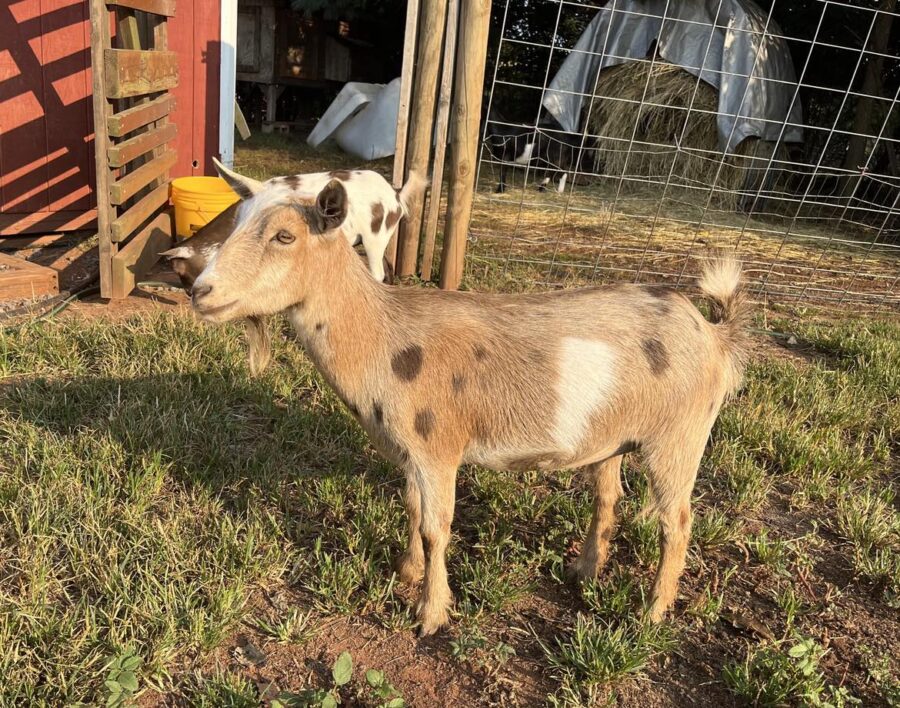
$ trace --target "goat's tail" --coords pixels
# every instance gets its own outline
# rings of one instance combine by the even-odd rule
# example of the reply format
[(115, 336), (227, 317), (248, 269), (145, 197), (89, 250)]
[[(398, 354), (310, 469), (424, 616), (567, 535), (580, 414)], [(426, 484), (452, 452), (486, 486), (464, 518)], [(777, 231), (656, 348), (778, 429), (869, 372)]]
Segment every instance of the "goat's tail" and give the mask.
[(747, 329), (749, 321), (750, 307), (742, 286), (742, 278), (741, 265), (732, 252), (719, 251), (704, 266), (700, 281), (700, 288), (710, 304), (710, 322), (714, 324), (727, 349), (730, 362), (729, 390), (734, 391), (739, 387), (743, 377), (744, 366), (749, 354), (749, 340)]
[(258, 316), (250, 316), (245, 321), (245, 334), (248, 345), (248, 360), (251, 376), (255, 377), (261, 374), (267, 368), (271, 358), (271, 334), (266, 319)]
[(410, 201), (415, 198), (423, 195), (428, 184), (428, 181), (424, 175), (418, 171), (411, 171), (406, 182), (398, 192), (398, 198), (404, 215), (408, 215)]

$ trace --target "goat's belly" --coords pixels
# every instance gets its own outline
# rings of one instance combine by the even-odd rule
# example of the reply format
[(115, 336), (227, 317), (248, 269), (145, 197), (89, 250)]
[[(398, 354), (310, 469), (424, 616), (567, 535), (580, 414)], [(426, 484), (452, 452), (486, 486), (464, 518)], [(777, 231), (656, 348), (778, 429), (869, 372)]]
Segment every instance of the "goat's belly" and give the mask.
[(463, 462), (467, 464), (476, 464), (490, 469), (506, 471), (524, 471), (539, 470), (546, 471), (572, 467), (577, 460), (568, 452), (556, 450), (549, 450), (545, 451), (521, 449), (493, 449), (477, 446), (466, 451)]

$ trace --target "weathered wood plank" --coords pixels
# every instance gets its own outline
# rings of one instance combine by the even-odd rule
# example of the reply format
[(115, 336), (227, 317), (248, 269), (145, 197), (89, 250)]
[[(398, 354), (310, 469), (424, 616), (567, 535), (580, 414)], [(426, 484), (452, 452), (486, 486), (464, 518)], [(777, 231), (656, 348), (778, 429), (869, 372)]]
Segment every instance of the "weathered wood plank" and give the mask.
[(167, 124), (110, 147), (108, 151), (109, 166), (114, 168), (123, 166), (140, 156), (166, 143), (174, 138), (176, 134), (176, 124)]
[(109, 297), (112, 285), (111, 261), (118, 247), (110, 238), (110, 225), (115, 217), (115, 212), (108, 197), (109, 191), (110, 171), (107, 166), (107, 151), (109, 144), (109, 139), (102, 127), (106, 124), (111, 112), (111, 107), (104, 92), (106, 84), (104, 54), (111, 45), (109, 11), (104, 0), (90, 0), (92, 81), (93, 85), (93, 123), (95, 127), (94, 147), (96, 171), (96, 189), (98, 232), (98, 247), (101, 297)]
[(116, 5), (168, 17), (175, 17), (176, 0), (107, 0), (109, 5)]
[(167, 212), (159, 215), (121, 249), (112, 261), (113, 281), (112, 298), (124, 298), (134, 289), (137, 280), (159, 259), (159, 253), (170, 247), (172, 242), (172, 234), (171, 215)]
[(120, 205), (135, 195), (139, 191), (155, 180), (162, 177), (176, 162), (176, 154), (174, 150), (168, 150), (160, 156), (154, 159), (110, 185), (109, 189), (110, 199), (113, 204)]
[(121, 137), (137, 129), (166, 116), (174, 110), (176, 100), (170, 94), (166, 94), (145, 104), (133, 107), (110, 116), (107, 122), (107, 131), (110, 137)]
[(466, 244), (471, 214), (480, 137), (479, 132), (491, 4), (491, 0), (462, 0), (459, 28), (458, 56), (464, 60), (457, 62), (451, 129), (450, 181), (439, 282), (441, 289), (458, 289), (464, 271)]
[(132, 233), (157, 210), (169, 200), (169, 183), (166, 182), (147, 194), (112, 223), (111, 230), (111, 237), (114, 242), (120, 242), (124, 240)]
[(169, 51), (147, 51), (120, 49), (106, 49), (104, 53), (104, 64), (106, 79), (106, 96), (111, 99), (128, 97), (160, 91), (175, 87), (178, 83), (178, 70), (177, 53)]
[(29, 299), (58, 293), (58, 275), (55, 270), (15, 257), (0, 253), (0, 300)]

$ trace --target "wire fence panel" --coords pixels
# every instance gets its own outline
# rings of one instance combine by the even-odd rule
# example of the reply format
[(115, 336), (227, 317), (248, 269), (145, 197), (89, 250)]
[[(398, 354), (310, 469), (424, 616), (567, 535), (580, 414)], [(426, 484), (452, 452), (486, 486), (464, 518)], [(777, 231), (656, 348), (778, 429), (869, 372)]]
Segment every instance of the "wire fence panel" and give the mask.
[(735, 248), (743, 259), (750, 292), (759, 300), (824, 305), (876, 312), (900, 310), (900, 107), (900, 28), (896, 1), (771, 0), (759, 6), (748, 0), (615, 0), (587, 3), (564, 0), (509, 0), (494, 5), (486, 118), (470, 236), (469, 271), (501, 279), (512, 289), (586, 284), (617, 280), (691, 287), (709, 246)]

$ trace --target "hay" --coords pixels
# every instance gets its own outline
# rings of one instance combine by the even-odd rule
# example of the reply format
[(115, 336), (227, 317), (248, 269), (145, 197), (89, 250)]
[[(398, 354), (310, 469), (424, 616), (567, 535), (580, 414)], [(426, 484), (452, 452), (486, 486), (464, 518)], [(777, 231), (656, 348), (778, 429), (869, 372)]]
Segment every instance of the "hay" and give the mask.
[[(657, 59), (654, 63), (634, 61), (605, 69), (599, 75), (588, 119), (591, 133), (597, 137), (598, 161), (604, 175), (642, 178), (665, 183), (672, 169), (671, 184), (696, 189), (696, 197), (705, 199), (709, 185), (716, 184), (714, 202), (719, 208), (735, 209), (741, 197), (739, 190), (756, 190), (771, 154), (772, 144), (755, 138), (745, 139), (720, 168), (721, 158), (716, 113), (718, 109), (718, 91), (680, 67)], [(629, 144), (636, 123), (638, 127), (629, 151)], [(680, 142), (681, 152), (675, 146)]]

